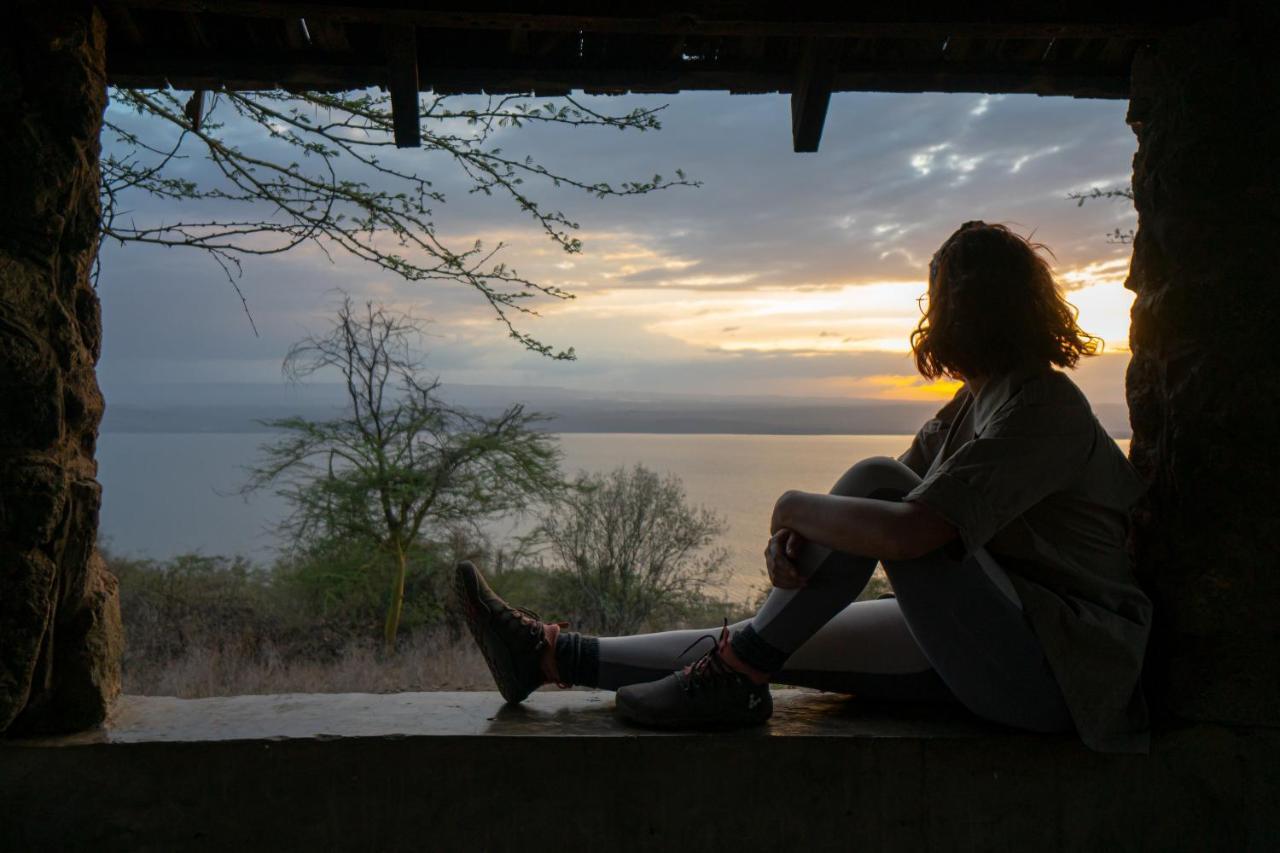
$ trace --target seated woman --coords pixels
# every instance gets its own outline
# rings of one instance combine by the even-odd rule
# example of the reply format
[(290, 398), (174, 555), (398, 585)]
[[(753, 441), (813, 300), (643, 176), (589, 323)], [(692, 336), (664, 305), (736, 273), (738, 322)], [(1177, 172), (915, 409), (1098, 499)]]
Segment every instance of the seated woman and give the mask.
[[(1098, 341), (1081, 330), (1038, 247), (1000, 225), (968, 221), (944, 242), (930, 263), (927, 310), (910, 340), (917, 368), (925, 378), (954, 377), (964, 383), (898, 458), (866, 458), (843, 474), (828, 495), (788, 490), (774, 504), (765, 559), (774, 588), (753, 618), (722, 629), (717, 642), (697, 653), (702, 631), (674, 631), (623, 637), (587, 637), (501, 601), (470, 562), (457, 564), (459, 601), (504, 698), (517, 703), (544, 682), (616, 689), (616, 710), (631, 721), (662, 727), (759, 724), (772, 715), (771, 680), (882, 700), (957, 702), (983, 718), (1033, 732), (1074, 732), (1098, 751), (1146, 751), (1148, 722), (1140, 677), (1152, 606), (1134, 580), (1126, 551), (1129, 509), (1145, 488), (1134, 469), (1094, 416), (1086, 396), (1063, 371), (1097, 350)], [(896, 597), (855, 603), (878, 562), (882, 563)]]

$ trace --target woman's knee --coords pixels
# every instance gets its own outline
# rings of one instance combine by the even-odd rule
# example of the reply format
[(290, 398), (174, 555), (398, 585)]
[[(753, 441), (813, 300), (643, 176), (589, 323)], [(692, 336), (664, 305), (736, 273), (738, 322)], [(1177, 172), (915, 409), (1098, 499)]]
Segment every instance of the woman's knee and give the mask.
[(891, 493), (896, 495), (905, 494), (921, 481), (918, 475), (904, 464), (896, 459), (885, 456), (877, 456), (864, 459), (852, 466), (843, 474), (832, 488), (830, 494), (854, 497), (872, 497), (878, 492)]

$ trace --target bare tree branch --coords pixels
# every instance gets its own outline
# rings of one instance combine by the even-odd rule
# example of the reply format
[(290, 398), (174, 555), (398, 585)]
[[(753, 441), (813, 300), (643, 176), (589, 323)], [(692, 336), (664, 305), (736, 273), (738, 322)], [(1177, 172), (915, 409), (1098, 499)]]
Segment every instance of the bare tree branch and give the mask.
[[(1105, 191), (1097, 187), (1092, 187), (1089, 192), (1073, 192), (1068, 194), (1067, 198), (1077, 201), (1077, 207), (1083, 206), (1085, 200), (1101, 198), (1124, 198), (1133, 202), (1133, 193), (1131, 187), (1117, 187)], [(1131, 244), (1135, 235), (1135, 229), (1124, 231), (1118, 227), (1108, 234), (1106, 242), (1114, 244)]]
[[(103, 239), (201, 250), (215, 258), (247, 310), (249, 305), (237, 283), (243, 274), (242, 258), (280, 254), (308, 242), (328, 255), (335, 248), (406, 280), (454, 282), (476, 289), (513, 338), (527, 348), (555, 359), (575, 359), (573, 348), (558, 351), (517, 327), (515, 316), (538, 316), (529, 299), (572, 300), (574, 293), (527, 278), (495, 258), (505, 245), (452, 248), (437, 233), (434, 207), (448, 201), (426, 176), (382, 160), (381, 153), (394, 145), (389, 95), (372, 93), (209, 92), (198, 122), (177, 92), (113, 88), (113, 102), (131, 108), (158, 138), (177, 131), (175, 139), (155, 143), (111, 117), (105, 124), (117, 143), (102, 160)], [(677, 169), (674, 176), (612, 183), (583, 179), (507, 153), (490, 142), (496, 130), (541, 124), (643, 131), (659, 129), (658, 107), (609, 116), (567, 97), (560, 105), (510, 95), (490, 97), (479, 106), (458, 106), (447, 96), (422, 95), (419, 104), (424, 149), (445, 154), (468, 181), (470, 193), (505, 196), (566, 253), (581, 252), (581, 242), (571, 234), (580, 227), (562, 211), (543, 207), (527, 190), (531, 184), (570, 188), (600, 198), (640, 195), (675, 186), (699, 186)], [(135, 222), (125, 204), (133, 194), (183, 203), (183, 217), (171, 222)], [(250, 151), (238, 144), (217, 112), (224, 105), (235, 119), (265, 131)], [(216, 168), (213, 180), (191, 179), (191, 151)]]

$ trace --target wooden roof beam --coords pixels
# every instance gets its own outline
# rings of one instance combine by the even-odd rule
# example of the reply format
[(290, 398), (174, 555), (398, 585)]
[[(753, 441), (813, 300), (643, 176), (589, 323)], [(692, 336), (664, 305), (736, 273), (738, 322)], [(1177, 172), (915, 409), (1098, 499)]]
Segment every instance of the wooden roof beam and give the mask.
[(419, 80), (416, 26), (389, 25), (384, 28), (384, 38), (388, 61), (387, 76), (392, 108), (394, 139), (397, 148), (418, 148), (421, 144), (419, 113)]
[(311, 47), (311, 38), (305, 20), (299, 17), (284, 20), (285, 30), (285, 36), (288, 47), (292, 50), (303, 50)]
[(107, 0), (101, 7), (105, 14), (108, 24), (109, 39), (119, 40), (133, 48), (143, 44), (143, 35), (129, 9), (115, 0)]
[(344, 24), (322, 15), (310, 15), (300, 18), (305, 24), (309, 41), (314, 46), (322, 50), (336, 53), (349, 52), (351, 48)]
[(802, 42), (795, 83), (791, 96), (793, 150), (798, 153), (817, 151), (824, 125), (834, 80), (841, 44), (840, 40), (827, 38), (809, 38)]
[[(276, 88), (340, 91), (386, 84), (386, 64), (376, 57), (367, 62), (348, 54), (331, 54), (320, 51), (247, 58), (222, 55), (193, 56), (188, 52), (113, 52), (108, 48), (108, 84), (141, 87), (173, 87), (185, 90), (226, 88), (245, 90)], [(835, 77), (833, 91), (1011, 93), (1104, 98), (1128, 98), (1129, 90), (1128, 69), (1063, 62), (1031, 66), (1008, 63), (976, 62), (898, 63), (887, 64), (843, 62)], [(710, 68), (584, 69), (576, 66), (516, 67), (479, 67), (472, 65), (432, 65), (429, 76), (420, 68), (420, 83), (438, 92), (465, 92), (591, 89), (646, 92), (682, 90), (723, 90), (743, 92), (790, 92), (795, 83), (795, 72), (763, 67)]]
[[(1069, 37), (1154, 38), (1173, 26), (1216, 15), (1216, 5), (1198, 0), (1179, 10), (1167, 5), (1156, 12), (1129, 13), (1095, 3), (1072, 16), (1034, 7), (1010, 21), (1006, 3), (981, 3), (958, 13), (953, 3), (911, 2), (893, 13), (863, 18), (850, 14), (795, 13), (791, 15), (729, 18), (714, 14), (718, 4), (705, 3), (669, 4), (648, 15), (558, 13), (553, 7), (536, 12), (420, 8), (424, 4), (399, 0), (359, 3), (322, 0), (148, 0), (112, 0), (135, 9), (175, 12), (214, 12), (224, 15), (272, 18), (326, 16), (344, 23), (361, 22), (449, 29), (510, 30), (516, 27), (545, 31), (719, 36), (932, 38), (959, 35), (988, 38), (1038, 38)], [(1043, 4), (1055, 10), (1062, 4)]]

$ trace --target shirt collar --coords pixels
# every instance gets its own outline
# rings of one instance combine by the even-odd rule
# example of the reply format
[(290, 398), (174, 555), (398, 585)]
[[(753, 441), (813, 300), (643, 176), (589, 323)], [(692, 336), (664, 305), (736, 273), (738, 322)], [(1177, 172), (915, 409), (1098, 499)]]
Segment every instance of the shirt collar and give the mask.
[(990, 378), (973, 397), (973, 427), (975, 435), (981, 434), (991, 419), (1017, 392), (1024, 383), (1053, 369), (1047, 365), (1034, 365), (1013, 370), (1000, 376)]

